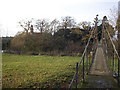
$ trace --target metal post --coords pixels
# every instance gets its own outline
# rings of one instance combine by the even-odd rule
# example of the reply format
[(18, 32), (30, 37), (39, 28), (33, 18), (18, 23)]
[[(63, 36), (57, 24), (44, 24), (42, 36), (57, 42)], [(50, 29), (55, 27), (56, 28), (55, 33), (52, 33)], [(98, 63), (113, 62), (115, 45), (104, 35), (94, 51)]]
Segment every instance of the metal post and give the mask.
[(88, 74), (88, 54), (86, 49), (86, 58), (87, 62), (86, 60), (87, 64), (86, 66), (87, 76)]
[(112, 70), (114, 71), (114, 48), (113, 51), (113, 58), (112, 67), (113, 69)]
[(118, 60), (118, 86), (120, 86), (119, 77), (119, 57)]
[(87, 70), (87, 66), (86, 68), (87, 64), (86, 65), (87, 60), (86, 62), (87, 58), (86, 59), (87, 48), (85, 54), (84, 66), (85, 70)]
[(89, 72), (90, 70), (90, 64), (91, 52), (88, 57), (89, 65)]
[(85, 54), (83, 57), (83, 84), (84, 82), (84, 60)]
[[(95, 34), (99, 33), (98, 32), (97, 24), (98, 22), (98, 15), (96, 15), (95, 22)], [(97, 45), (98, 45), (98, 35), (95, 36), (97, 37), (95, 37)]]
[(88, 58), (89, 64), (89, 71), (90, 69), (90, 54)]
[(92, 54), (92, 58), (91, 65), (92, 65), (94, 57), (95, 49), (94, 49)]
[(77, 82), (78, 76), (78, 63), (77, 61), (76, 68), (76, 90), (77, 88), (78, 80)]
[(114, 58), (114, 73), (116, 70), (116, 66), (115, 68), (116, 64), (116, 60)]
[(101, 43), (103, 47), (103, 37), (104, 25), (104, 21), (102, 19), (102, 42)]
[[(107, 43), (106, 43), (106, 55), (107, 55), (107, 62), (109, 57), (108, 56), (109, 56), (109, 53), (108, 53), (108, 47), (107, 47)], [(106, 42), (106, 41), (105, 41)]]

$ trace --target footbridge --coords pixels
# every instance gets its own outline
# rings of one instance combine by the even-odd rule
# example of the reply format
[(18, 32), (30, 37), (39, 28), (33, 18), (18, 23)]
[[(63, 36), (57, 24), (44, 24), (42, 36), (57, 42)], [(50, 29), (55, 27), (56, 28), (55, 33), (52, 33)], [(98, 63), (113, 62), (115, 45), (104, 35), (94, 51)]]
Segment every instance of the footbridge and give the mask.
[[(118, 54), (117, 49), (114, 43), (113, 38), (110, 31), (110, 26), (109, 22), (108, 22), (106, 17), (103, 18), (102, 23), (102, 32), (98, 31), (97, 25), (98, 21), (98, 17), (96, 15), (95, 22), (95, 29), (94, 27), (92, 31), (91, 29), (91, 33), (84, 51), (82, 55), (80, 62), (77, 62), (76, 66), (76, 70), (72, 80), (71, 81), (68, 88), (70, 89), (71, 88), (119, 88), (120, 84), (120, 67), (119, 62), (120, 64), (120, 58)], [(101, 32), (101, 39), (98, 39), (98, 36)]]

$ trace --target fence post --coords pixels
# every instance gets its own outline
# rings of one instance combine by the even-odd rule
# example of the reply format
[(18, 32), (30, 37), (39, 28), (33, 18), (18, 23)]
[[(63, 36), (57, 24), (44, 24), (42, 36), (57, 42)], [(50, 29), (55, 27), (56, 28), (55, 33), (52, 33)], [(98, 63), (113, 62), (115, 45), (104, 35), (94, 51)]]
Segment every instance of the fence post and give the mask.
[(76, 68), (76, 90), (77, 88), (78, 80), (77, 82), (78, 76), (78, 63), (77, 61)]
[(90, 52), (87, 57), (89, 58), (87, 58), (88, 62), (88, 72), (89, 74), (90, 66), (90, 58), (89, 60), (90, 56)]
[(94, 48), (92, 54), (92, 58), (91, 65), (92, 65), (94, 57), (95, 51), (95, 50)]
[(112, 67), (112, 71), (114, 71), (114, 48), (113, 50), (113, 58)]
[(83, 57), (83, 84), (84, 82), (84, 60), (85, 54)]
[(119, 74), (119, 65), (120, 61), (119, 63), (119, 57), (118, 59), (118, 86), (120, 86)]
[(86, 66), (87, 76), (88, 74), (88, 50), (86, 50), (86, 58), (87, 62), (86, 60), (87, 64), (86, 62), (87, 65)]

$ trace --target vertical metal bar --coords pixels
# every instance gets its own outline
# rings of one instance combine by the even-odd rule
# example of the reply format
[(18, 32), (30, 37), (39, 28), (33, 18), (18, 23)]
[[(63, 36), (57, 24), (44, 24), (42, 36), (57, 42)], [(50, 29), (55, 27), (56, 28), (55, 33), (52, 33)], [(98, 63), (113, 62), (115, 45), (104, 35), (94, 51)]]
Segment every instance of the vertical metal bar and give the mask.
[(90, 62), (91, 54), (90, 56), (91, 52), (89, 55), (88, 62), (89, 60), (89, 71), (90, 69)]
[(113, 58), (112, 67), (113, 72), (114, 70), (114, 48), (113, 50)]
[(108, 62), (109, 55), (107, 43), (106, 44), (106, 52), (107, 60)]
[(76, 68), (76, 88), (77, 90), (78, 80), (77, 82), (78, 76), (78, 63), (77, 61)]
[[(91, 68), (92, 63), (92, 57), (93, 49), (90, 54), (90, 66)], [(89, 69), (90, 69), (90, 68), (89, 68)]]
[(91, 65), (92, 65), (94, 57), (95, 49), (94, 49), (92, 53), (92, 58)]
[[(116, 72), (116, 60), (114, 59), (114, 68), (114, 72)], [(115, 54), (114, 53), (114, 57), (115, 58)]]
[(84, 66), (84, 70), (87, 70), (87, 63), (86, 65), (87, 60), (86, 62), (87, 58), (86, 59), (87, 48), (85, 54)]
[(86, 62), (87, 66), (86, 64), (87, 76), (88, 74), (88, 50), (86, 50), (86, 58), (87, 62), (86, 60), (87, 64)]
[(84, 82), (84, 60), (85, 54), (83, 57), (83, 84)]
[(119, 57), (118, 59), (118, 86), (120, 86), (119, 80), (120, 82), (119, 77)]

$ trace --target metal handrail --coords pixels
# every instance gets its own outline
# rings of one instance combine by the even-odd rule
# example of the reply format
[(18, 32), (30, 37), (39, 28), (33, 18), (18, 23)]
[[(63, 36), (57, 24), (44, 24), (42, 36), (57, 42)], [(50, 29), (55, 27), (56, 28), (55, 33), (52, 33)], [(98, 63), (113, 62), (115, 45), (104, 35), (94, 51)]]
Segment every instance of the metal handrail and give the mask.
[(91, 35), (88, 41), (86, 46), (82, 55), (82, 57), (78, 65), (78, 67), (79, 67), (82, 61), (84, 56), (87, 49), (92, 36), (93, 35), (93, 31), (92, 30)]
[[(119, 62), (120, 62), (119, 60), (120, 60), (119, 54), (118, 53), (116, 49), (115, 44), (114, 44), (111, 36), (108, 30), (106, 29), (107, 34), (111, 42), (113, 47), (113, 50), (117, 57), (118, 58), (118, 74), (116, 72), (114, 72), (113, 76), (117, 77), (116, 79), (118, 80), (118, 86), (120, 86), (120, 82), (119, 82), (120, 81), (119, 74), (120, 71), (119, 70), (120, 70), (120, 68), (119, 68)], [(114, 69), (115, 69), (115, 66), (114, 66)], [(114, 57), (114, 56), (113, 56)], [(115, 71), (115, 70), (114, 71)]]
[(119, 60), (120, 60), (120, 58), (115, 46), (115, 45), (112, 40), (112, 39), (108, 30), (106, 29), (108, 35), (112, 44), (114, 50)]
[[(92, 37), (93, 33), (93, 31), (92, 31), (89, 39), (86, 46), (82, 55), (82, 57), (78, 65), (78, 69), (82, 61), (83, 60), (87, 49), (90, 41)], [(78, 72), (75, 72), (75, 73), (72, 80), (69, 85), (68, 89), (71, 88), (72, 85), (74, 80), (75, 80), (76, 74)]]

